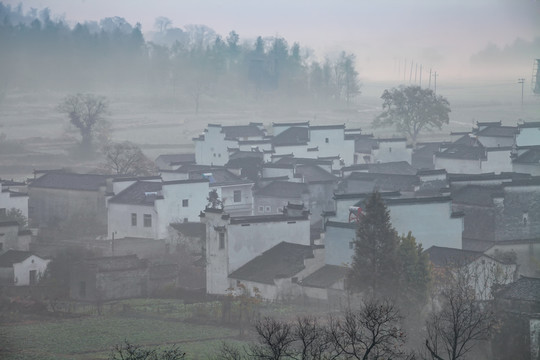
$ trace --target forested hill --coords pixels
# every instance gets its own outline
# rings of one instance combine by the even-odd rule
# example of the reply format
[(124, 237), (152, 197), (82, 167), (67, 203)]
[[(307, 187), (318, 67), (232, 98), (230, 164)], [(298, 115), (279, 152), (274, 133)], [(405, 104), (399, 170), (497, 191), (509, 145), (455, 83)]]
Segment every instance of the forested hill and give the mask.
[(281, 37), (258, 37), (252, 41), (233, 31), (222, 36), (206, 25), (187, 25), (182, 28), (173, 28), (167, 18), (156, 18), (156, 30), (152, 41), (145, 39), (140, 24), (130, 24), (120, 16), (69, 26), (65, 20), (52, 16), (49, 9), (23, 11), (21, 6), (14, 7), (0, 3), (0, 91), (48, 90), (85, 92), (111, 90), (116, 91), (138, 90), (191, 98), (197, 108), (201, 95), (226, 100), (264, 97), (269, 94), (276, 99), (296, 99), (320, 104), (326, 102), (348, 104), (360, 93), (360, 85), (355, 65), (355, 55), (344, 51), (333, 58), (318, 55), (325, 61), (317, 61), (310, 50)]

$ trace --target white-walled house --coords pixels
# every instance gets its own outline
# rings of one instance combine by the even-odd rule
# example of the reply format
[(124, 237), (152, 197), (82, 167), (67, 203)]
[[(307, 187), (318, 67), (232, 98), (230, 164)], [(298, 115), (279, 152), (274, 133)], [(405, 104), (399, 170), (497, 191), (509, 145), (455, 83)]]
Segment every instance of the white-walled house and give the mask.
[(31, 242), (32, 236), (31, 230), (26, 230), (22, 229), (17, 221), (0, 221), (0, 253), (7, 250), (11, 249), (16, 250), (28, 251)]
[(31, 285), (36, 285), (44, 274), (50, 260), (42, 258), (27, 251), (9, 250), (1, 255), (0, 256), (0, 278), (2, 282), (18, 286)]
[(480, 146), (452, 145), (446, 149), (435, 153), (434, 158), (435, 169), (445, 169), (448, 173), (459, 174), (471, 174), (512, 172), (512, 147), (501, 147), (487, 148)]
[(193, 139), (195, 142), (195, 155), (196, 163), (200, 165), (225, 165), (229, 160), (229, 149), (239, 149), (238, 141), (263, 140), (266, 136), (266, 132), (262, 124), (254, 123), (248, 125), (224, 126), (217, 124), (209, 124), (202, 135)]
[(447, 276), (461, 276), (468, 281), (471, 288), (475, 290), (477, 300), (493, 300), (493, 287), (511, 283), (516, 279), (517, 273), (517, 265), (514, 263), (506, 263), (481, 252), (443, 247), (433, 246), (424, 251), (428, 256), (431, 263), (434, 269), (435, 277), (440, 276), (439, 281), (445, 281)]
[(529, 146), (536, 146), (540, 145), (540, 122), (526, 122), (522, 124), (518, 124), (518, 129), (515, 142), (518, 147)]
[(25, 192), (18, 191), (10, 189), (9, 182), (5, 182), (0, 180), (0, 218), (12, 209), (16, 209), (20, 210), (21, 214), (28, 218), (28, 194)]
[(372, 152), (372, 161), (375, 163), (379, 163), (394, 162), (405, 161), (410, 164), (412, 163), (412, 146), (407, 145), (407, 138), (378, 138), (377, 141), (377, 145), (373, 147)]
[(132, 237), (159, 239), (167, 238), (169, 224), (187, 221), (197, 221), (199, 213), (206, 207), (209, 190), (209, 182), (206, 178), (197, 180), (157, 181), (137, 181), (113, 196), (108, 201), (108, 238), (113, 236), (117, 238)]
[[(406, 235), (410, 230), (417, 242), (422, 244), (425, 249), (431, 246), (441, 246), (462, 249), (463, 213), (452, 212), (452, 199), (448, 196), (412, 197), (401, 197), (399, 192), (381, 193), (382, 198), (390, 213), (390, 222), (399, 235)], [(364, 202), (370, 197), (372, 193), (362, 194), (336, 194), (334, 198), (336, 203), (336, 213), (327, 217), (325, 240), (325, 244), (327, 255), (327, 263), (339, 266), (350, 264), (354, 251), (353, 242), (356, 235), (356, 224), (364, 207)]]
[(205, 179), (209, 181), (210, 191), (215, 189), (224, 206), (224, 210), (232, 216), (243, 216), (252, 214), (253, 200), (252, 188), (254, 184), (254, 181), (243, 179), (228, 169), (216, 166), (205, 166), (194, 165), (183, 167), (175, 171), (162, 172), (163, 180), (168, 181), (184, 180), (188, 179), (192, 180)]
[(201, 215), (201, 222), (206, 223), (206, 262), (207, 294), (226, 294), (229, 284), (228, 275), (255, 258), (283, 241), (294, 244), (310, 246), (310, 226), (309, 215), (304, 212), (301, 216), (273, 215), (237, 217), (231, 217), (221, 209), (207, 208)]

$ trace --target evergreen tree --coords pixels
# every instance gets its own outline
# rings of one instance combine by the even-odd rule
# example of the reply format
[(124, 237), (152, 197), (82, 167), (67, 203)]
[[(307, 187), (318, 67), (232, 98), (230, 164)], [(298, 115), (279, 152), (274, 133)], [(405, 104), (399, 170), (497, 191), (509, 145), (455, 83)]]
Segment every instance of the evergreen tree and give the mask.
[(389, 211), (383, 201), (379, 192), (374, 192), (365, 204), (364, 215), (360, 220), (355, 243), (355, 252), (353, 258), (352, 267), (347, 279), (348, 287), (352, 290), (362, 291), (368, 289), (382, 295), (389, 295), (390, 291), (395, 290), (399, 282), (398, 277), (400, 265), (398, 253), (399, 238), (395, 230), (391, 225)]
[(415, 238), (410, 231), (407, 235), (401, 235), (398, 254), (400, 262), (401, 269), (400, 273), (401, 281), (400, 285), (402, 297), (409, 305), (414, 304), (422, 304), (426, 297), (429, 284), (431, 280), (431, 276), (429, 258), (423, 251), (422, 245), (417, 243)]

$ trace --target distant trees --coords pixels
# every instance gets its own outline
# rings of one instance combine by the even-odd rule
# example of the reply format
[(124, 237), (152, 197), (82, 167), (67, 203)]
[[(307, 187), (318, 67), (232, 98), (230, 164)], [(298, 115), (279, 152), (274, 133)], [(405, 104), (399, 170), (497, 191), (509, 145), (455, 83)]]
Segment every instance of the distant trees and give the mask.
[(223, 209), (224, 204), (222, 200), (219, 197), (219, 195), (216, 189), (214, 189), (209, 192), (207, 199), (208, 202), (207, 207), (215, 209)]
[(103, 151), (105, 158), (105, 167), (106, 171), (113, 174), (117, 174), (139, 176), (151, 175), (155, 173), (157, 169), (154, 163), (144, 155), (140, 147), (128, 141), (118, 143), (112, 142), (104, 146)]
[(23, 214), (21, 210), (16, 208), (6, 209), (5, 213), (0, 213), (0, 221), (15, 221), (19, 224), (19, 228), (24, 228), (28, 225), (28, 221), (27, 217)]
[(383, 112), (376, 117), (373, 121), (373, 126), (377, 127), (384, 126), (395, 126), (397, 130), (407, 136), (415, 145), (418, 136), (421, 131), (435, 127), (439, 129), (445, 124), (449, 124), (449, 117), (450, 109), (448, 100), (442, 96), (438, 96), (430, 89), (424, 89), (419, 86), (414, 85), (412, 86), (394, 88), (390, 90), (385, 90), (380, 98), (383, 99)]
[(93, 141), (95, 134), (95, 129), (100, 123), (104, 121), (105, 116), (108, 112), (108, 100), (104, 97), (91, 94), (77, 94), (67, 96), (58, 106), (58, 110), (63, 113), (66, 113), (69, 118), (72, 125), (79, 129), (81, 137), (81, 149), (83, 153), (93, 153)]

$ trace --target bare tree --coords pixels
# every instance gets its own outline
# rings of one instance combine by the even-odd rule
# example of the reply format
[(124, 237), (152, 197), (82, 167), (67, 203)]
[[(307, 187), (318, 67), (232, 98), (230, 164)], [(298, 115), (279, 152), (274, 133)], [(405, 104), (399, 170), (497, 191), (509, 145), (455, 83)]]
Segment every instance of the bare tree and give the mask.
[(266, 317), (256, 323), (255, 328), (259, 338), (260, 346), (254, 346), (251, 348), (252, 356), (256, 358), (276, 360), (292, 356), (292, 347), (295, 340), (292, 325), (286, 322), (280, 321), (270, 317)]
[(343, 318), (331, 319), (329, 327), (329, 332), (335, 353), (339, 355), (344, 355), (345, 358), (360, 359), (388, 359), (404, 357), (403, 346), (405, 342), (405, 333), (400, 329), (399, 325), (401, 318), (399, 311), (394, 304), (387, 300), (381, 300), (371, 299), (364, 302), (358, 311), (347, 311)]
[(81, 145), (81, 149), (84, 151), (91, 151), (94, 134), (94, 129), (99, 122), (104, 121), (104, 117), (108, 112), (108, 102), (106, 98), (102, 96), (98, 96), (91, 94), (78, 94), (67, 96), (58, 106), (58, 111), (67, 114), (72, 124), (79, 129), (82, 138)]
[(452, 360), (463, 359), (465, 355), (469, 353), (478, 342), (488, 338), (495, 325), (495, 316), (487, 304), (477, 301), (476, 292), (473, 280), (474, 275), (467, 266), (454, 273), (453, 278), (447, 280), (439, 295), (442, 308), (430, 316), (426, 323), (427, 329), (427, 336), (425, 345), (432, 359), (443, 360)]
[(154, 349), (146, 348), (133, 344), (126, 340), (123, 345), (116, 345), (109, 358), (111, 360), (178, 360), (185, 359), (186, 354), (177, 346), (173, 346), (165, 349)]
[(109, 143), (102, 149), (105, 156), (105, 169), (109, 172), (114, 174), (131, 175), (150, 175), (156, 173), (156, 167), (154, 163), (146, 157), (138, 146), (128, 141), (120, 143)]

